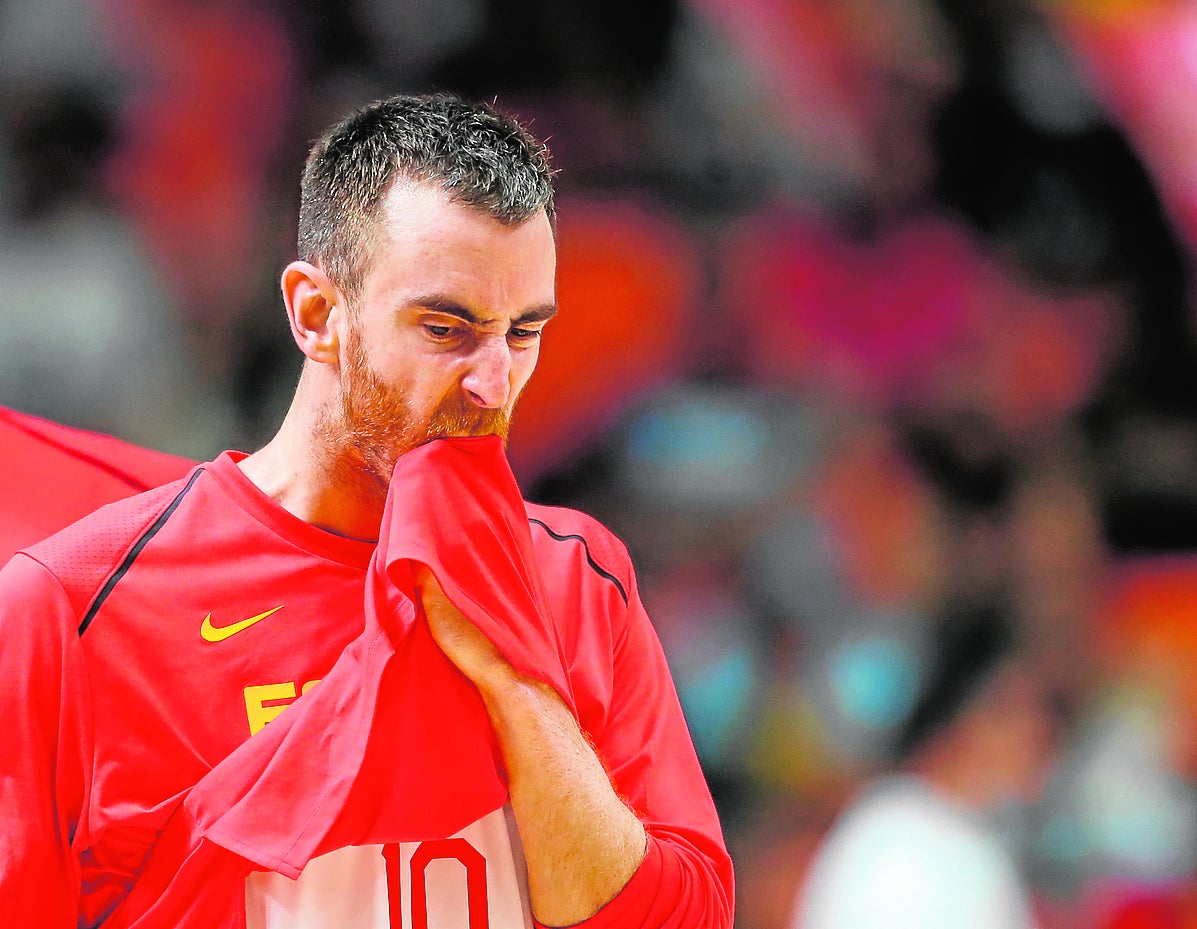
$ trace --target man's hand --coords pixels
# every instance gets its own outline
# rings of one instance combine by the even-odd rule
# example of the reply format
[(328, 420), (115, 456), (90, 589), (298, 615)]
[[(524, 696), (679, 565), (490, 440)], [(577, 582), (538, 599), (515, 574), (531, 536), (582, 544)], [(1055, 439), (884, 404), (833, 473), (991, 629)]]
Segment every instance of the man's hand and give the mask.
[(547, 684), (521, 677), (485, 635), (452, 605), (430, 571), (421, 564), (414, 575), (416, 593), (420, 596), (433, 638), (448, 658), (478, 687), (500, 745), (508, 775), (508, 787), (525, 854), (532, 910), (539, 923), (552, 926), (570, 926), (589, 918), (622, 889), (644, 858), (647, 838), (640, 821), (618, 796), (603, 766), (563, 699)]
[(415, 569), (413, 578), (415, 591), (420, 598), (434, 642), (454, 665), (482, 691), (485, 696), (497, 688), (514, 683), (517, 678), (515, 671), (496, 646), (450, 602), (439, 583), (427, 566), (420, 564)]

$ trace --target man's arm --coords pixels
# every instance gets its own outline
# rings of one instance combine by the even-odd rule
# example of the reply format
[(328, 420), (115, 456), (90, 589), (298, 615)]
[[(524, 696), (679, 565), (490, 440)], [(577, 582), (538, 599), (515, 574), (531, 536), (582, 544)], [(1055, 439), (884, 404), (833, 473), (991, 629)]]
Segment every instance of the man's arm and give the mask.
[(82, 658), (72, 623), (73, 614), (65, 594), (41, 564), (18, 554), (0, 572), (0, 718), (5, 720), (5, 748), (0, 754), (0, 908), (5, 924), (51, 929), (76, 926), (80, 884), (78, 863), (70, 839), (80, 815), (85, 787), (84, 745), (87, 737), (83, 712), (85, 688)]
[(418, 580), (432, 632), (443, 651), (479, 687), (494, 724), (506, 762), (512, 804), (525, 848), (534, 918), (543, 926), (570, 926), (583, 923), (596, 929), (629, 925), (654, 929), (719, 929), (731, 926), (731, 867), (659, 645), (631, 584), (628, 631), (617, 656), (609, 723), (600, 744), (593, 746), (561, 698), (549, 686), (519, 677), (491, 642), (453, 608), (427, 571)]
[(601, 763), (560, 696), (548, 685), (519, 676), (496, 647), (449, 602), (433, 576), (425, 568), (417, 582), (434, 639), (454, 664), (478, 687), (502, 749), (512, 804), (528, 866), (529, 891), (535, 919), (547, 926), (572, 926), (591, 917), (626, 885), (645, 858), (646, 834), (638, 818), (617, 795)]

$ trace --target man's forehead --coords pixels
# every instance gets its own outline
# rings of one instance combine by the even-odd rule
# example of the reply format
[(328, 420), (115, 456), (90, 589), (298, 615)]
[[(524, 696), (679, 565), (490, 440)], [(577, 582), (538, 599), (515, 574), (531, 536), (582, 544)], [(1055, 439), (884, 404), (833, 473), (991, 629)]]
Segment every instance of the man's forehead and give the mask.
[(506, 225), (482, 211), (451, 200), (448, 195), (429, 184), (407, 184), (389, 194), (381, 221), (371, 237), (365, 288), (393, 307), (459, 308), (483, 320), (543, 319), (552, 314), (544, 311), (555, 304), (556, 244), (545, 212), (515, 227)]
[(402, 211), (424, 205), (461, 206), (442, 185), (431, 180), (419, 180), (403, 175), (397, 175), (386, 191), (381, 202), (384, 214)]
[(452, 200), (443, 192), (422, 183), (389, 195), (379, 220), (370, 232), (366, 245), (372, 266), (399, 262), (407, 278), (427, 277), (429, 282), (446, 274), (480, 277), (485, 274), (501, 277), (529, 273), (548, 279), (555, 275), (556, 241), (544, 210), (523, 223), (512, 225), (504, 224), (484, 211)]
[(542, 208), (521, 222), (509, 223), (502, 221), (484, 207), (469, 203), (447, 190), (438, 181), (415, 179), (400, 175), (390, 186), (381, 202), (380, 217), (383, 224), (397, 229), (405, 225), (415, 225), (422, 221), (442, 221), (449, 216), (464, 222), (510, 230), (543, 223), (553, 232), (546, 210)]

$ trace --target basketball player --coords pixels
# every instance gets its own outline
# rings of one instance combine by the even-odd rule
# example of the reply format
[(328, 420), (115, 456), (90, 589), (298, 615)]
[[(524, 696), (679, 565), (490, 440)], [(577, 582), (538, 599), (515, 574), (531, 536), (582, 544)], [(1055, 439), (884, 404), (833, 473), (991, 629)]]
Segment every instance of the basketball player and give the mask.
[(292, 405), (273, 440), (251, 455), (228, 451), (175, 483), (107, 507), (13, 558), (0, 575), (0, 706), (7, 734), (0, 758), (0, 912), (15, 926), (181, 927), (662, 927), (718, 929), (732, 923), (732, 868), (659, 646), (641, 604), (625, 549), (605, 529), (581, 514), (523, 503), (501, 444), (516, 400), (535, 367), (543, 331), (554, 315), (555, 215), (547, 152), (522, 126), (487, 107), (437, 96), (392, 98), (361, 110), (331, 129), (311, 150), (302, 183), (298, 258), (283, 271), (281, 286), (292, 334), (306, 359)]

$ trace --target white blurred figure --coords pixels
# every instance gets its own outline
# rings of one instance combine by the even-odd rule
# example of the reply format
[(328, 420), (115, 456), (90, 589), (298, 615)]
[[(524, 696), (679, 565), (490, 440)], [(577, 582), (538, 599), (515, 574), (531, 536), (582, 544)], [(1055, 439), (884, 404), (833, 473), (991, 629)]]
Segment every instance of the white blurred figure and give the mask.
[(1013, 635), (1000, 619), (985, 610), (951, 620), (940, 633), (922, 694), (897, 742), (898, 763), (893, 773), (874, 782), (845, 810), (823, 843), (800, 891), (792, 926), (799, 929), (1029, 929), (1035, 926), (1032, 906), (1014, 856), (997, 825), (998, 815), (1037, 798), (1045, 779), (1054, 741), (1047, 694), (1018, 650)]
[(106, 196), (103, 161), (112, 135), (111, 115), (101, 98), (84, 87), (67, 85), (14, 101), (8, 114), (13, 185), (9, 193), (11, 216), (0, 217), (0, 290), (12, 309), (0, 338), (0, 403), (75, 426), (113, 433), (138, 444), (199, 457), (228, 426), (221, 405), (201, 381), (188, 351), (177, 313), (142, 242)]

